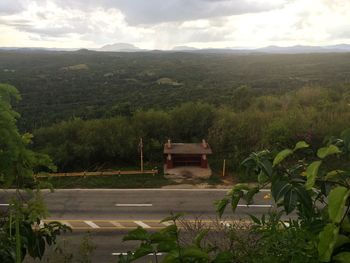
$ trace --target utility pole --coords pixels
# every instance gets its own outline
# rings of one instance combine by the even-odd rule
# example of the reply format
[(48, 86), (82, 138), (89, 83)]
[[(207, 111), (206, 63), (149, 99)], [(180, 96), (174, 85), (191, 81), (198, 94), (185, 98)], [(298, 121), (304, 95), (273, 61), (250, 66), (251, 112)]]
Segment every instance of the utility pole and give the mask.
[(141, 173), (145, 172), (144, 171), (143, 162), (143, 142), (141, 137), (140, 139), (139, 147), (140, 149), (140, 159)]
[(226, 159), (223, 160), (223, 164), (222, 177), (226, 176), (225, 175), (226, 165)]

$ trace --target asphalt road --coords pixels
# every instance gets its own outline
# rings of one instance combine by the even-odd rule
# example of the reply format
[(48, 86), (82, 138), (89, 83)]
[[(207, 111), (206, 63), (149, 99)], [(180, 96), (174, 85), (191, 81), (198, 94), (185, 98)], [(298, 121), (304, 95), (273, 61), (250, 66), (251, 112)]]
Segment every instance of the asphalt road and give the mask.
[[(123, 253), (133, 248), (135, 244), (122, 242), (122, 236), (132, 229), (141, 226), (151, 231), (163, 228), (169, 223), (160, 223), (160, 220), (172, 213), (184, 212), (188, 221), (199, 219), (208, 224), (217, 217), (213, 203), (217, 200), (223, 198), (227, 190), (223, 189), (88, 189), (64, 189), (52, 192), (43, 190), (43, 195), (51, 216), (44, 221), (58, 220), (72, 227), (74, 233), (64, 235), (63, 239), (67, 240), (67, 246), (73, 251), (75, 255), (79, 250), (79, 246), (83, 237), (87, 232), (91, 232), (90, 240), (97, 245), (92, 258), (94, 262), (117, 262), (116, 256), (112, 253)], [(257, 194), (253, 205), (247, 207), (242, 201), (233, 216), (229, 208), (222, 221), (246, 219), (248, 214), (260, 215), (273, 208), (269, 196), (269, 191), (265, 190)], [(6, 206), (14, 192), (6, 190), (0, 193), (0, 208)]]

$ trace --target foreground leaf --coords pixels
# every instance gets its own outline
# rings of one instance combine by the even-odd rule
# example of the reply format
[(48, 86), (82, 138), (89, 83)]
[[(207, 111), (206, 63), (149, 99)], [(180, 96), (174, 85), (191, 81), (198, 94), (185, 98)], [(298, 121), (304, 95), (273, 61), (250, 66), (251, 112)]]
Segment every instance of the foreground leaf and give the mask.
[(150, 236), (147, 232), (146, 230), (141, 227), (139, 227), (129, 232), (127, 235), (123, 237), (123, 241), (133, 240), (137, 240), (144, 241), (148, 240)]
[(308, 148), (309, 147), (309, 143), (308, 145), (305, 141), (301, 141), (297, 142), (293, 150), (294, 151), (304, 148)]
[(165, 218), (160, 221), (161, 223), (171, 221), (175, 222), (177, 220), (185, 215), (184, 213), (175, 213), (177, 214), (172, 214), (172, 215)]
[(328, 196), (328, 211), (330, 219), (335, 223), (340, 223), (342, 218), (343, 218), (344, 210), (346, 201), (349, 196), (350, 192), (347, 188), (340, 186), (331, 190)]
[(286, 193), (284, 197), (284, 207), (287, 214), (290, 214), (295, 209), (298, 202), (298, 193), (293, 188), (289, 190), (291, 191), (286, 192)]
[(337, 240), (337, 236), (339, 231), (339, 229), (336, 225), (332, 224), (327, 224), (324, 228), (319, 235), (319, 241), (318, 248), (319, 260), (322, 262), (329, 262), (331, 258), (334, 248), (335, 244)]
[(207, 236), (207, 235), (209, 231), (209, 229), (203, 229), (195, 236), (194, 240), (194, 244), (199, 248), (201, 248), (201, 243), (205, 236)]
[(331, 155), (341, 153), (340, 149), (337, 146), (333, 145), (329, 145), (328, 147), (324, 147), (320, 148), (317, 152), (317, 156), (322, 159), (323, 159), (328, 156)]
[(306, 172), (307, 180), (305, 185), (306, 189), (310, 189), (314, 186), (318, 172), (320, 166), (322, 162), (323, 161), (314, 161), (307, 167)]
[(341, 176), (346, 172), (342, 170), (334, 170), (329, 172), (328, 172), (325, 177), (325, 179), (329, 180), (330, 179), (334, 179), (340, 176)]
[(287, 157), (293, 153), (294, 152), (290, 149), (286, 149), (284, 150), (283, 150), (277, 154), (273, 161), (273, 167), (274, 167), (280, 163)]
[(279, 181), (274, 182), (271, 187), (271, 193), (276, 203), (280, 203), (279, 202), (284, 196), (286, 192), (291, 191), (289, 190), (293, 187), (292, 186), (288, 181), (284, 180), (277, 180)]
[(223, 217), (222, 216), (229, 202), (229, 199), (228, 198), (224, 198), (222, 199), (217, 201), (216, 200), (214, 204), (216, 208), (216, 212), (218, 213), (219, 217)]
[(340, 253), (333, 257), (332, 259), (337, 262), (344, 263), (349, 263), (350, 261), (350, 252), (343, 252), (341, 253)]

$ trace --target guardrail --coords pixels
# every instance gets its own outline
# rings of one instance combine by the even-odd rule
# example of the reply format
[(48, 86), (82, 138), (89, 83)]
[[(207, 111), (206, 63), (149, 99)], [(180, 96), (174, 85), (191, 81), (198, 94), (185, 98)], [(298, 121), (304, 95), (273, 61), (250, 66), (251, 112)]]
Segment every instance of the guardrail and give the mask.
[(153, 170), (146, 170), (142, 171), (138, 170), (130, 171), (124, 170), (105, 171), (93, 172), (81, 172), (63, 173), (59, 173), (39, 174), (35, 175), (36, 178), (57, 177), (71, 177), (84, 176), (82, 177), (89, 176), (103, 176), (122, 175), (145, 174), (151, 174), (153, 175), (158, 174), (158, 170), (151, 169)]

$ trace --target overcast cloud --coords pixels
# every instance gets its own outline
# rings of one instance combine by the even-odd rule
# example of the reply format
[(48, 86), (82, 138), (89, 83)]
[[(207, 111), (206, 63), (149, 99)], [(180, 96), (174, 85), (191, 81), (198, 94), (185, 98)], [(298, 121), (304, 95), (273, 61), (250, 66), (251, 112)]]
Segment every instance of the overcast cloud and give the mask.
[(28, 46), (90, 48), (118, 42), (131, 43), (141, 48), (156, 49), (168, 49), (178, 45), (186, 45), (200, 48), (247, 47), (259, 47), (269, 45), (280, 45), (284, 46), (300, 44), (305, 45), (323, 45), (341, 43), (350, 43), (350, 20), (348, 16), (350, 12), (350, 0), (344, 0), (98, 0), (0, 0), (0, 46)]

